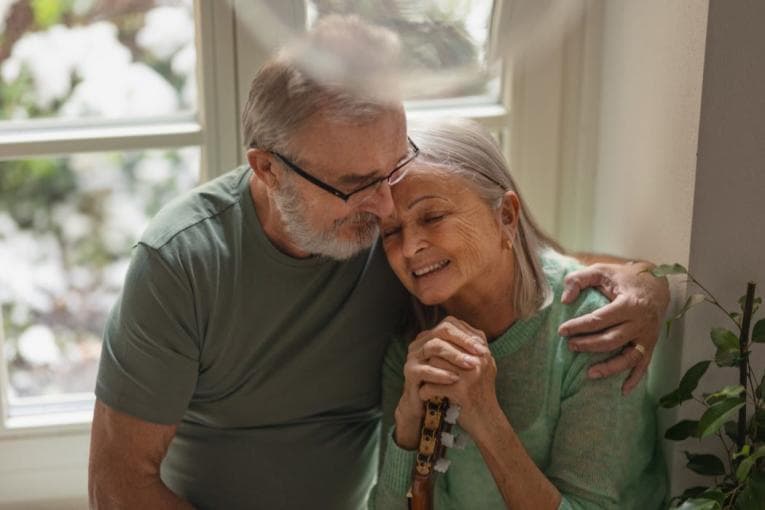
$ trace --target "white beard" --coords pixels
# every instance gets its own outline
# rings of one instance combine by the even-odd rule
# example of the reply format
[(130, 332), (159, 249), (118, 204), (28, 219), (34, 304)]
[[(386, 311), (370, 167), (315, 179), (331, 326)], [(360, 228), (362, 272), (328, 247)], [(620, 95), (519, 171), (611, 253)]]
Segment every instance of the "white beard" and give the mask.
[[(290, 179), (282, 179), (281, 188), (273, 194), (274, 205), (280, 214), (283, 225), (293, 244), (301, 251), (334, 259), (343, 260), (350, 258), (364, 249), (369, 248), (377, 237), (379, 232), (377, 216), (367, 212), (360, 212), (348, 217), (336, 221), (327, 230), (317, 232), (308, 220), (306, 213), (306, 202)], [(350, 239), (339, 239), (339, 232), (348, 222), (354, 226), (354, 236)]]

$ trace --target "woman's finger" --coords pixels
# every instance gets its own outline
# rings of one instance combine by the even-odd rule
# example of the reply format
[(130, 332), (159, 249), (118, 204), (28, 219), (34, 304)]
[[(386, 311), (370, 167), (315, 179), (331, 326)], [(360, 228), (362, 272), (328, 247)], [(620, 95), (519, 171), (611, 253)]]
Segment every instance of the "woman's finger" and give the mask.
[(459, 380), (459, 375), (454, 371), (434, 366), (431, 364), (417, 364), (411, 368), (409, 374), (412, 382), (418, 385), (430, 383), (441, 384), (445, 385), (452, 384)]
[(417, 359), (424, 362), (432, 358), (440, 358), (458, 367), (465, 369), (472, 369), (480, 363), (480, 359), (476, 356), (466, 352), (451, 342), (446, 341), (439, 338), (433, 338), (423, 345), (422, 349), (416, 354)]
[(484, 334), (483, 333), (452, 317), (447, 317), (432, 330), (437, 337), (447, 341), (467, 352), (476, 355), (484, 355), (489, 353), (488, 345)]

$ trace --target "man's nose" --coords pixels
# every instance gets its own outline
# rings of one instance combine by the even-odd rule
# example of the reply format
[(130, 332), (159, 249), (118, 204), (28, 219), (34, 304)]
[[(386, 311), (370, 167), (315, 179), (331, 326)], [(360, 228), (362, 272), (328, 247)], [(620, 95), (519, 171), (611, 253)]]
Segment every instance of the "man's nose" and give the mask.
[(390, 185), (384, 180), (378, 187), (373, 195), (368, 198), (362, 205), (363, 210), (371, 213), (375, 215), (379, 218), (383, 218), (388, 216), (393, 213), (394, 205)]

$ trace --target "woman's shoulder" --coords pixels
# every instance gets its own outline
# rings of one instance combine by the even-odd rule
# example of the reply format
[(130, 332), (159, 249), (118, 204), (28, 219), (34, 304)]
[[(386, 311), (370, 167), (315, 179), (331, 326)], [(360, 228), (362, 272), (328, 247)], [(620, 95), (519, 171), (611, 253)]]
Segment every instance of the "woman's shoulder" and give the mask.
[(609, 301), (605, 296), (595, 289), (590, 288), (582, 290), (575, 301), (567, 305), (561, 304), (561, 298), (565, 284), (566, 276), (585, 267), (582, 263), (572, 257), (562, 254), (551, 249), (544, 249), (540, 255), (543, 271), (553, 294), (551, 306), (556, 308), (560, 319), (564, 321), (570, 318), (577, 317), (589, 313), (606, 305)]

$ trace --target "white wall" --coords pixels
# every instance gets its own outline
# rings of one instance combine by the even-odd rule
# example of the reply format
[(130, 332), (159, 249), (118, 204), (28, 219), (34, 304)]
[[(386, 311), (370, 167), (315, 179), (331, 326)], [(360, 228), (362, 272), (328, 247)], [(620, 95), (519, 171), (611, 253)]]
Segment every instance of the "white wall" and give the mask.
[[(676, 261), (685, 264), (732, 308), (745, 289), (746, 280), (752, 279), (760, 282), (760, 294), (765, 290), (765, 98), (765, 34), (760, 27), (765, 15), (765, 3), (752, 1), (728, 2), (636, 0), (604, 3), (601, 48), (599, 124), (590, 134), (597, 140), (596, 176), (593, 184), (592, 249), (662, 262)], [(710, 308), (693, 310), (683, 327), (677, 328), (657, 358), (652, 385), (657, 395), (669, 391), (688, 367), (700, 360), (714, 356), (708, 329), (724, 320)], [(701, 448), (694, 439), (668, 448), (674, 494), (702, 479), (689, 475), (682, 451)], [(735, 370), (718, 370), (704, 388), (737, 383)], [(661, 410), (665, 429), (677, 416)], [(684, 406), (679, 416), (699, 418), (698, 408), (692, 413)], [(762, 368), (765, 355), (762, 351), (755, 358)]]
[(666, 2), (665, 0), (605, 2), (601, 83), (600, 132), (594, 200), (593, 244), (597, 249), (627, 256), (687, 263), (689, 255), (693, 196), (706, 27), (707, 3), (696, 0)]

